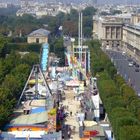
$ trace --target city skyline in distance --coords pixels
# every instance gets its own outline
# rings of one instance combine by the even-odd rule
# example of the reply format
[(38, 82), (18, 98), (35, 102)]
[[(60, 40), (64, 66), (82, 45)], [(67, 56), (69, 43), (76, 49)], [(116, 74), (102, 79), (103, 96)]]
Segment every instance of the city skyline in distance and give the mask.
[[(131, 4), (140, 4), (140, 0), (33, 0), (31, 1), (44, 2), (62, 2), (67, 4), (68, 3), (85, 3), (100, 4), (126, 4), (124, 5)], [(12, 4), (16, 3), (20, 3), (21, 0), (0, 0), (0, 2), (7, 3), (5, 2), (10, 3), (14, 3)]]

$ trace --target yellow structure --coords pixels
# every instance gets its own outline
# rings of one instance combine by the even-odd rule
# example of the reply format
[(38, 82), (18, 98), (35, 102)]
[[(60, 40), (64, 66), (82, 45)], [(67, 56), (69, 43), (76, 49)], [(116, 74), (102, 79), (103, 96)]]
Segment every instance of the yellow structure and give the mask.
[(36, 30), (32, 32), (28, 35), (27, 42), (30, 43), (48, 43), (48, 37), (50, 33), (50, 31), (43, 29), (39, 29), (37, 30)]

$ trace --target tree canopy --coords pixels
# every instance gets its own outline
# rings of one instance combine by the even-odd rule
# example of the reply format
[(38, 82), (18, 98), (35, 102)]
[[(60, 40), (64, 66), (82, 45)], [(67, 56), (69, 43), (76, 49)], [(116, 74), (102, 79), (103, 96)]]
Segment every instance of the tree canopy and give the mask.
[[(19, 35), (25, 36), (29, 34), (32, 31), (39, 28), (45, 28), (49, 30), (50, 30), (53, 35), (57, 35), (59, 31), (59, 27), (62, 26), (63, 26), (63, 33), (71, 36), (76, 37), (78, 33), (78, 11), (74, 9), (71, 9), (71, 12), (67, 14), (61, 12), (56, 16), (55, 17), (51, 16), (43, 16), (42, 18), (38, 19), (30, 15), (28, 15), (26, 14), (21, 17), (17, 17), (13, 15), (0, 15), (0, 33), (6, 36), (8, 35), (11, 30), (14, 37), (17, 36), (21, 36)], [(82, 11), (83, 13), (83, 35), (86, 37), (91, 37), (92, 31), (92, 18), (95, 14), (97, 10), (93, 7), (87, 7)]]
[(17, 50), (11, 50), (8, 55), (6, 52), (2, 50), (6, 50), (6, 43), (8, 43), (8, 40), (2, 37), (0, 37), (0, 78), (0, 129), (3, 129), (5, 124), (9, 121), (10, 121), (13, 110), (15, 106), (23, 88), (28, 76), (32, 66), (34, 63), (38, 63), (39, 62), (39, 58), (37, 53), (30, 52), (29, 54), (21, 56)]
[(136, 96), (135, 92), (125, 81), (120, 75), (117, 75), (117, 73), (116, 69), (109, 58), (108, 57), (100, 48), (100, 44), (98, 40), (93, 40), (95, 41), (90, 41), (86, 43), (90, 46), (91, 56), (91, 69), (94, 76), (99, 75), (97, 83), (98, 85), (100, 96), (103, 102), (105, 109), (108, 114), (109, 120), (111, 123), (115, 137), (116, 140), (133, 140), (137, 139), (138, 140), (140, 137), (139, 133), (140, 129), (139, 124), (140, 126), (140, 99)]

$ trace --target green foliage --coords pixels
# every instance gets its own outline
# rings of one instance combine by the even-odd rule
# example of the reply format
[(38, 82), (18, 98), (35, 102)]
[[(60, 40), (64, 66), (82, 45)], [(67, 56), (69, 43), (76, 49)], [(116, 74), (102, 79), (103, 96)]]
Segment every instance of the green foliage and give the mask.
[(114, 131), (115, 132), (115, 136), (118, 140), (119, 138), (119, 130), (121, 126), (130, 125), (134, 125), (138, 123), (138, 122), (137, 118), (136, 120), (133, 114), (124, 108), (120, 107), (115, 107), (117, 108), (112, 109), (110, 116), (111, 123)]
[(97, 74), (99, 74), (99, 77), (100, 81), (105, 80), (109, 80), (109, 76), (107, 72), (105, 71)]
[(67, 20), (69, 21), (64, 21), (63, 25), (64, 29), (62, 30), (64, 30), (64, 34), (66, 34), (70, 36), (77, 36), (78, 30), (78, 25), (76, 21), (71, 21)]
[(1, 59), (0, 62), (0, 84), (1, 84), (7, 74), (10, 73), (10, 72), (12, 69), (13, 68), (18, 64), (21, 62), (19, 58), (20, 58), (20, 55), (13, 53), (9, 54), (6, 58), (7, 59)]
[(20, 34), (20, 33), (24, 36), (28, 34), (32, 31), (41, 27), (42, 24), (41, 24), (39, 20), (34, 17), (30, 15), (25, 15), (21, 17), (11, 16), (2, 16), (2, 19), (4, 19), (4, 20), (0, 20), (0, 33), (2, 33), (4, 35), (8, 35), (9, 31), (12, 31), (14, 37), (15, 36), (19, 36)]
[(10, 43), (6, 44), (6, 53), (10, 53), (12, 51), (16, 51), (14, 50), (19, 51), (23, 52), (22, 51), (24, 52), (25, 51), (31, 52), (35, 52), (39, 53), (41, 49), (41, 44), (37, 44), (35, 43), (31, 44), (25, 43)]
[[(114, 66), (106, 54), (104, 54), (100, 48), (100, 42), (96, 40), (95, 41), (91, 41), (86, 43), (90, 46), (91, 58), (91, 70), (93, 70), (94, 74), (98, 75), (98, 80), (97, 82), (100, 94), (100, 96), (103, 102), (105, 108), (108, 114), (109, 119), (111, 123), (115, 137), (116, 140), (133, 140), (133, 138), (137, 140), (139, 139), (139, 134), (135, 134), (132, 128), (136, 128), (139, 129), (135, 132), (139, 133), (140, 128), (137, 128), (139, 127), (134, 125), (140, 125), (140, 100), (136, 95), (133, 89), (129, 86), (127, 84), (123, 78), (119, 75), (116, 74), (117, 72)], [(129, 136), (127, 136), (127, 133), (132, 133), (133, 137)], [(127, 128), (129, 129), (127, 131), (126, 127)]]
[(5, 46), (8, 40), (1, 36), (0, 37), (0, 58), (1, 58), (5, 57), (6, 53), (6, 49)]
[(73, 21), (77, 21), (78, 23), (78, 11), (74, 9), (71, 9), (71, 10), (70, 14), (67, 14), (66, 16), (66, 20)]
[[(120, 136), (120, 132), (121, 134), (120, 129), (121, 127), (130, 125), (131, 126), (139, 124), (138, 120), (133, 117), (127, 116), (123, 116), (121, 117), (116, 119), (116, 133), (117, 131), (116, 135), (117, 133), (116, 138), (118, 138), (119, 140)], [(129, 130), (124, 130), (127, 131)]]
[(128, 104), (129, 106), (129, 102), (130, 103), (132, 98), (136, 96), (135, 93), (135, 92), (132, 88), (127, 85), (124, 85), (122, 88), (122, 90), (123, 98), (127, 105)]
[(129, 125), (131, 126), (127, 125), (120, 128), (120, 136), (119, 134), (120, 138), (119, 140), (139, 140), (140, 138), (140, 125), (131, 125), (133, 126)]
[(3, 89), (4, 88), (8, 87), (6, 88), (10, 89), (10, 93), (12, 94), (11, 97), (13, 98), (15, 95), (12, 93), (16, 93), (16, 96), (19, 91), (19, 85), (20, 87), (19, 82), (20, 81), (17, 81), (16, 77), (12, 76), (14, 75), (8, 74), (10, 75), (7, 75), (2, 84)]
[(14, 43), (23, 43), (27, 42), (27, 38), (25, 37), (13, 37), (12, 39), (11, 37), (11, 42)]
[(134, 115), (135, 113), (135, 115), (140, 122), (140, 100), (135, 96), (132, 98), (131, 99), (129, 102), (130, 102), (128, 106), (128, 108)]
[(103, 50), (100, 49), (100, 45), (101, 45), (99, 41), (97, 40), (93, 40), (95, 41), (91, 41), (86, 44), (90, 47), (91, 55), (91, 67), (92, 69), (93, 66), (94, 70), (91, 69), (91, 70), (93, 74), (93, 71), (95, 76), (96, 74), (96, 73), (104, 71), (106, 69), (111, 78), (113, 79), (117, 72), (116, 69), (112, 63), (109, 59), (107, 55), (101, 51)]
[(54, 40), (53, 41), (51, 45), (50, 43), (50, 52), (54, 52), (57, 56), (59, 58), (60, 58), (59, 66), (60, 64), (60, 66), (64, 66), (65, 62), (65, 58), (64, 49), (63, 42), (63, 38), (58, 38)]
[[(27, 80), (29, 74), (32, 64), (29, 63), (28, 61), (31, 61), (30, 60), (30, 56), (29, 59), (27, 62), (26, 60), (26, 64), (19, 64), (16, 68), (11, 71), (10, 75), (14, 76), (16, 80), (17, 82), (18, 80), (19, 87), (20, 92), (21, 91), (23, 86), (25, 85), (25, 81)], [(20, 93), (21, 92), (17, 93), (19, 97)]]
[[(0, 16), (0, 33), (6, 36), (8, 35), (11, 30), (12, 32), (12, 36), (15, 37), (22, 35), (22, 37), (28, 36), (27, 35), (31, 32), (39, 28), (45, 28), (51, 31), (51, 35), (56, 36), (58, 36), (59, 28), (61, 26), (63, 26), (63, 33), (67, 35), (69, 35), (75, 37), (78, 35), (78, 11), (74, 9), (71, 9), (71, 12), (68, 14), (61, 12), (56, 16), (43, 16), (42, 18), (38, 19), (30, 15), (28, 15), (26, 14), (21, 17), (12, 16), (6, 15)], [(92, 33), (92, 18), (95, 14), (97, 10), (93, 7), (87, 7), (82, 11), (83, 13), (83, 33), (85, 37), (91, 37)]]
[(120, 87), (124, 85), (125, 84), (125, 80), (119, 75), (115, 75), (114, 80), (118, 87)]
[(122, 14), (122, 11), (120, 10), (111, 10), (111, 14), (114, 15), (118, 14)]
[(105, 11), (103, 11), (99, 14), (102, 16), (106, 16), (111, 14)]
[[(38, 62), (39, 58), (38, 59), (38, 54), (32, 52), (21, 57), (21, 55), (17, 52), (13, 51), (4, 58), (0, 59), (0, 129), (3, 129), (5, 124), (10, 121), (13, 110), (22, 91), (29, 74), (31, 67), (33, 64)], [(21, 64), (22, 63), (24, 64)]]
[(106, 100), (106, 108), (108, 109), (108, 113), (109, 112), (113, 111), (111, 110), (117, 107), (125, 107), (126, 105), (123, 99), (120, 95), (114, 95), (116, 96), (108, 97)]
[(105, 98), (103, 97), (107, 98), (110, 97), (114, 95), (116, 95), (117, 91), (117, 89), (113, 81), (111, 80), (102, 80), (101, 82), (100, 80), (99, 87), (101, 91), (102, 97)]
[(0, 8), (0, 15), (3, 16), (5, 15), (6, 16), (12, 15), (16, 15), (16, 13), (19, 8), (16, 7), (11, 5), (10, 7), (6, 8)]
[(38, 54), (34, 52), (29, 52), (31, 53), (25, 54), (22, 58), (22, 63), (29, 64), (27, 65), (33, 66), (35, 64), (39, 63), (39, 55)]
[(95, 14), (97, 10), (98, 9), (96, 9), (93, 7), (86, 7), (83, 11), (83, 15), (86, 16), (91, 16), (95, 15)]

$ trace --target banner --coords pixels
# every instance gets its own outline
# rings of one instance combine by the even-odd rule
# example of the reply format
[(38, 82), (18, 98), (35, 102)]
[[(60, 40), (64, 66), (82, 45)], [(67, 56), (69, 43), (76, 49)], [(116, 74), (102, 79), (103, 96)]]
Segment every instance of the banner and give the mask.
[(48, 132), (56, 132), (56, 109), (51, 109), (48, 113)]

